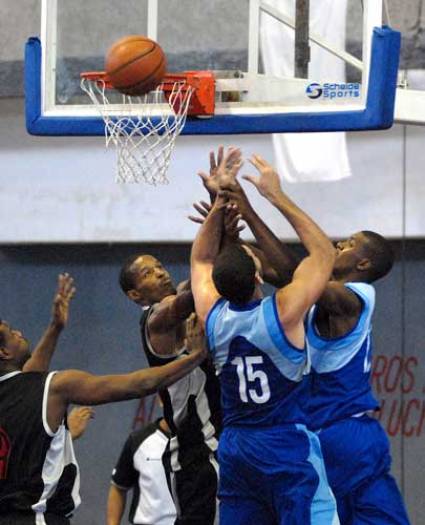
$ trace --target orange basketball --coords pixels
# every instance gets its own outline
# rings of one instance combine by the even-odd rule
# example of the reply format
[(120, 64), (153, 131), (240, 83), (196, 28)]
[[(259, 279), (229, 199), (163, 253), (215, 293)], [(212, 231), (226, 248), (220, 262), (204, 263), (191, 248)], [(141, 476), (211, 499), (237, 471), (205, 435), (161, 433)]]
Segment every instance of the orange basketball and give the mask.
[(131, 95), (142, 95), (156, 88), (161, 82), (166, 72), (166, 59), (162, 48), (154, 41), (146, 37), (138, 35), (129, 35), (115, 42), (107, 52), (105, 62), (105, 69), (114, 88), (124, 94)]

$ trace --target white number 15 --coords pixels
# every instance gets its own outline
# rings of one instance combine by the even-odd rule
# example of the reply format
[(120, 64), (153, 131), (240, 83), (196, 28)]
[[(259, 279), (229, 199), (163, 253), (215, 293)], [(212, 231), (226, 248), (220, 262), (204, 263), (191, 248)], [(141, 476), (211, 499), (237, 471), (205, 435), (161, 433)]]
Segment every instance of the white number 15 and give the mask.
[[(239, 391), (241, 400), (246, 403), (249, 401), (248, 396), (254, 402), (258, 404), (266, 403), (270, 398), (270, 389), (267, 374), (261, 370), (254, 370), (253, 365), (259, 365), (263, 364), (263, 357), (259, 356), (249, 356), (245, 357), (236, 357), (230, 362), (236, 366), (236, 370), (239, 380)], [(258, 393), (256, 388), (248, 388), (245, 376), (245, 371), (248, 383), (252, 383), (258, 379), (260, 382), (260, 393)]]

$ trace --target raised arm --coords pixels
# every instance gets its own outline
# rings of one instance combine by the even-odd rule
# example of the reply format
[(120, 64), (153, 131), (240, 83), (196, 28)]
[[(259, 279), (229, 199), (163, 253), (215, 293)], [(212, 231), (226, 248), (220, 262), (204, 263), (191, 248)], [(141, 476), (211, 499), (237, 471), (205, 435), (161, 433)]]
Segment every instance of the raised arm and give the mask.
[(244, 177), (255, 185), (259, 192), (271, 202), (283, 215), (293, 227), (307, 251), (309, 255), (302, 260), (296, 269), (292, 280), (290, 284), (278, 290), (276, 294), (279, 317), (288, 338), (294, 345), (304, 347), (304, 337), (303, 320), (307, 311), (317, 300), (325, 289), (330, 277), (335, 257), (335, 251), (331, 242), (319, 226), (282, 191), (278, 174), (267, 162), (258, 155), (254, 155), (251, 161), (260, 173), (260, 177), (248, 176)]
[[(219, 251), (223, 232), (224, 209), (227, 201), (219, 194), (215, 199), (213, 207), (200, 228), (192, 246), (191, 259), (191, 281), (195, 304), (195, 311), (204, 323), (209, 311), (219, 297), (212, 278), (212, 272), (214, 263)], [(225, 155), (219, 155), (220, 162), (216, 169), (215, 176), (219, 187), (228, 183), (235, 178), (242, 164), (240, 150), (235, 148), (229, 148)]]
[(50, 323), (34, 350), (30, 358), (25, 364), (23, 368), (23, 372), (35, 372), (33, 371), (43, 372), (48, 370), (60, 335), (67, 324), (69, 311), (69, 305), (71, 300), (75, 293), (75, 288), (73, 284), (73, 279), (66, 273), (58, 275), (58, 284), (53, 303), (52, 314), (52, 318)]
[(220, 196), (215, 201), (214, 205), (198, 232), (192, 246), (191, 259), (191, 279), (196, 313), (204, 323), (209, 311), (219, 297), (218, 293), (212, 278), (213, 265), (220, 248), (223, 226), (223, 216), (226, 203)]

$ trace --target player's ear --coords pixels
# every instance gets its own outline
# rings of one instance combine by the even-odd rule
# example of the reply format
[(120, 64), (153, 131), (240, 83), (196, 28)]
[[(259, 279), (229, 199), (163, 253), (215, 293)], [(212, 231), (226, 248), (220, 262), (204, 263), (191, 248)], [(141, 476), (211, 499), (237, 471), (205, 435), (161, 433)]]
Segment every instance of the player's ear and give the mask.
[(131, 300), (137, 303), (140, 303), (142, 299), (140, 292), (134, 289), (131, 289), (126, 292), (127, 297)]
[(363, 258), (356, 264), (356, 269), (359, 271), (367, 271), (371, 268), (372, 264), (370, 260), (371, 259)]
[(10, 351), (4, 346), (1, 346), (0, 349), (0, 361), (6, 361), (10, 360), (12, 356), (11, 355)]

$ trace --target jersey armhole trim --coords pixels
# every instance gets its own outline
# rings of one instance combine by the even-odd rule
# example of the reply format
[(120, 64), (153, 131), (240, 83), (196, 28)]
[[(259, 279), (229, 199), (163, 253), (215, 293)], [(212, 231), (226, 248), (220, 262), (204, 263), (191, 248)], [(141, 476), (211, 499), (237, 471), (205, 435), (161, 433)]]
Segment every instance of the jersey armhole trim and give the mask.
[(205, 322), (205, 330), (207, 342), (208, 350), (211, 354), (215, 352), (214, 331), (215, 322), (221, 306), (227, 301), (221, 296), (214, 304), (208, 313)]
[(357, 296), (360, 301), (362, 305), (360, 314), (356, 322), (350, 331), (340, 336), (332, 338), (326, 338), (321, 335), (318, 330), (316, 320), (318, 312), (318, 308), (315, 308), (311, 316), (310, 328), (311, 328), (310, 336), (312, 336), (320, 341), (327, 342), (336, 342), (350, 336), (357, 330), (358, 330), (361, 324), (367, 325), (367, 319), (372, 317), (373, 310), (368, 302), (366, 302), (366, 297), (362, 294), (361, 294), (356, 290), (348, 286), (349, 290)]
[(42, 420), (44, 429), (47, 435), (53, 437), (57, 434), (58, 430), (59, 432), (60, 424), (57, 431), (53, 432), (50, 427), (47, 420), (47, 415), (48, 395), (51, 381), (53, 377), (58, 371), (54, 371), (49, 373), (46, 379), (45, 383), (43, 396), (42, 413)]
[(299, 348), (297, 347), (289, 341), (286, 335), (282, 325), (280, 321), (278, 310), (277, 301), (277, 293), (275, 292), (272, 296), (273, 311), (278, 327), (280, 333), (282, 337), (284, 342), (289, 346), (290, 350), (294, 350), (295, 354), (304, 355), (306, 351), (306, 337), (304, 337), (304, 348)]

